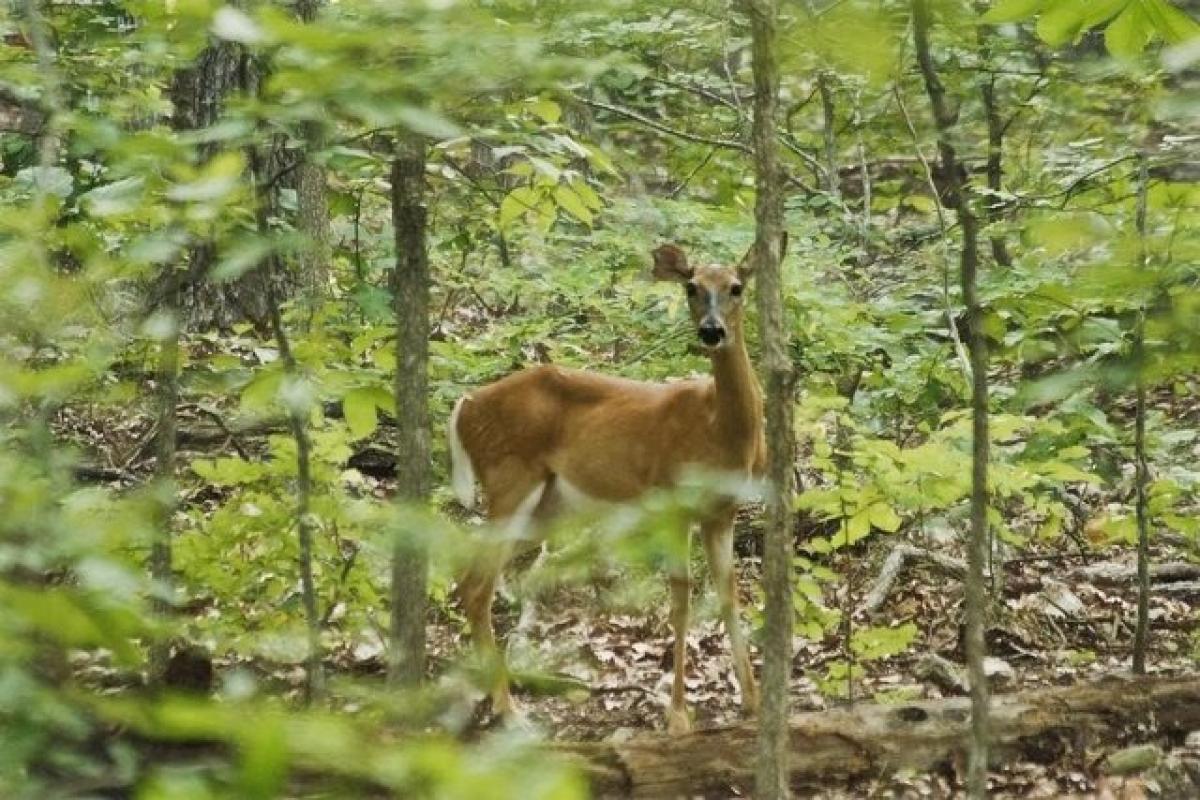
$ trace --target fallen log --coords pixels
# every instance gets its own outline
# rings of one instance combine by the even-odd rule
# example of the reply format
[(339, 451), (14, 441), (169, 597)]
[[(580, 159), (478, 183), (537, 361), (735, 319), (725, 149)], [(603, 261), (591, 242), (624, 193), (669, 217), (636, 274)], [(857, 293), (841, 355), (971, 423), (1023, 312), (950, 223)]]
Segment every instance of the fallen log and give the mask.
[[(1071, 575), (1076, 579), (1088, 581), (1100, 586), (1114, 586), (1133, 585), (1137, 578), (1137, 566), (1133, 561), (1123, 562), (1110, 562), (1092, 564), (1072, 570)], [(1156, 584), (1200, 580), (1200, 565), (1188, 562), (1169, 562), (1150, 565), (1150, 580)]]
[[(1122, 740), (1121, 733), (1136, 722), (1142, 741), (1156, 734), (1179, 733), (1200, 729), (1200, 676), (1166, 678), (1114, 676), (1097, 682), (992, 697), (991, 732), (994, 764), (1013, 759), (1047, 764), (1096, 741)], [(857, 777), (880, 776), (902, 769), (929, 771), (942, 768), (965, 756), (971, 714), (967, 697), (890, 705), (860, 704), (842, 709), (794, 715), (790, 722), (791, 781), (796, 788), (838, 782)], [(746, 794), (752, 790), (756, 757), (756, 727), (751, 722), (709, 729), (674, 738), (658, 735), (614, 743), (565, 743), (550, 745), (555, 752), (577, 762), (590, 780), (597, 796), (661, 797)]]

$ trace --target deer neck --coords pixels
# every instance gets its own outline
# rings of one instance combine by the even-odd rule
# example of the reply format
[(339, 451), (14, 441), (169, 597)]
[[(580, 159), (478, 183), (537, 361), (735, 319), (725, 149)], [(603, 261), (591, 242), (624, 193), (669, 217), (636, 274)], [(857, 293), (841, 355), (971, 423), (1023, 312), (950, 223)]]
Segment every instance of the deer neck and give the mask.
[(710, 353), (715, 389), (715, 413), (716, 433), (732, 448), (755, 443), (762, 425), (762, 396), (759, 384), (748, 355), (741, 331), (737, 330), (728, 346)]

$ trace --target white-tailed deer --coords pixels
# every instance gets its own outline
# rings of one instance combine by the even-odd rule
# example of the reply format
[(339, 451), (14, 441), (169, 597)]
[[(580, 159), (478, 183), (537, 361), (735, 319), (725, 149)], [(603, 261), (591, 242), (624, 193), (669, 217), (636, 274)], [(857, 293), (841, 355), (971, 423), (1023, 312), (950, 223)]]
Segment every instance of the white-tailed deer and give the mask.
[[(448, 424), (453, 487), (462, 504), (474, 506), (476, 476), (482, 486), (490, 520), (509, 534), (475, 558), (457, 586), (475, 645), (497, 668), (492, 694), (494, 711), (506, 715), (514, 710), (501, 650), (496, 645), (490, 612), (497, 580), (519, 538), (532, 537), (538, 524), (584, 498), (604, 502), (631, 501), (651, 489), (672, 486), (689, 467), (750, 478), (762, 473), (765, 455), (760, 387), (747, 353), (743, 334), (744, 290), (752, 268), (751, 252), (738, 267), (691, 266), (680, 247), (666, 244), (653, 251), (653, 276), (683, 284), (697, 334), (711, 361), (712, 376), (663, 384), (633, 381), (549, 365), (527, 368), (460, 398)], [(736, 499), (717, 496), (698, 521), (731, 649), (744, 709), (752, 713), (757, 708), (758, 694), (740, 619), (732, 546)], [(686, 640), (691, 586), (685, 559), (682, 573), (670, 575), (671, 603), (670, 621), (675, 635), (672, 699), (667, 721), (669, 732), (680, 733), (691, 728), (685, 701)]]

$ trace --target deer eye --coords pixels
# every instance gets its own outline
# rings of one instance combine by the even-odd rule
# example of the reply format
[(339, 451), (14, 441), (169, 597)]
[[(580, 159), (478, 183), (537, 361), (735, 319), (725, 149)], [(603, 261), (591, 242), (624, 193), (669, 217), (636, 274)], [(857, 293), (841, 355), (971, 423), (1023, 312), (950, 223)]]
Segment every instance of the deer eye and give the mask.
[(697, 285), (693, 282), (688, 282), (686, 285), (686, 292), (689, 297), (694, 297), (698, 294), (698, 289)]
[(742, 296), (743, 292), (743, 285), (739, 283), (731, 285), (730, 290), (730, 294), (734, 297), (738, 297)]

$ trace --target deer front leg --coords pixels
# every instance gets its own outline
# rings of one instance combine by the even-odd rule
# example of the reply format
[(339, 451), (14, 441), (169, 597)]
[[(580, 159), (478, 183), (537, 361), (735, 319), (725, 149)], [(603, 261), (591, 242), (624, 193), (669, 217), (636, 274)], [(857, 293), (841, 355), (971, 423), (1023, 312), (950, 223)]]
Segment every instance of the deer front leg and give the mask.
[(686, 560), (681, 574), (670, 575), (671, 605), (670, 620), (674, 635), (673, 678), (671, 704), (667, 714), (667, 728), (670, 735), (678, 735), (688, 733), (691, 727), (687, 708), (684, 682), (687, 663), (687, 635), (689, 620), (691, 585)]
[(742, 693), (742, 706), (745, 713), (752, 715), (758, 711), (758, 691), (741, 622), (733, 555), (733, 523), (736, 508), (707, 520), (701, 526), (707, 558), (719, 601), (721, 617), (730, 641), (735, 675)]
[(500, 546), (492, 546), (484, 553), (479, 554), (458, 581), (457, 592), (469, 625), (471, 638), (482, 665), (488, 674), (493, 713), (505, 717), (513, 715), (516, 709), (509, 687), (509, 679), (503, 650), (497, 646), (492, 621), (492, 607), (497, 581), (507, 559), (507, 548)]

